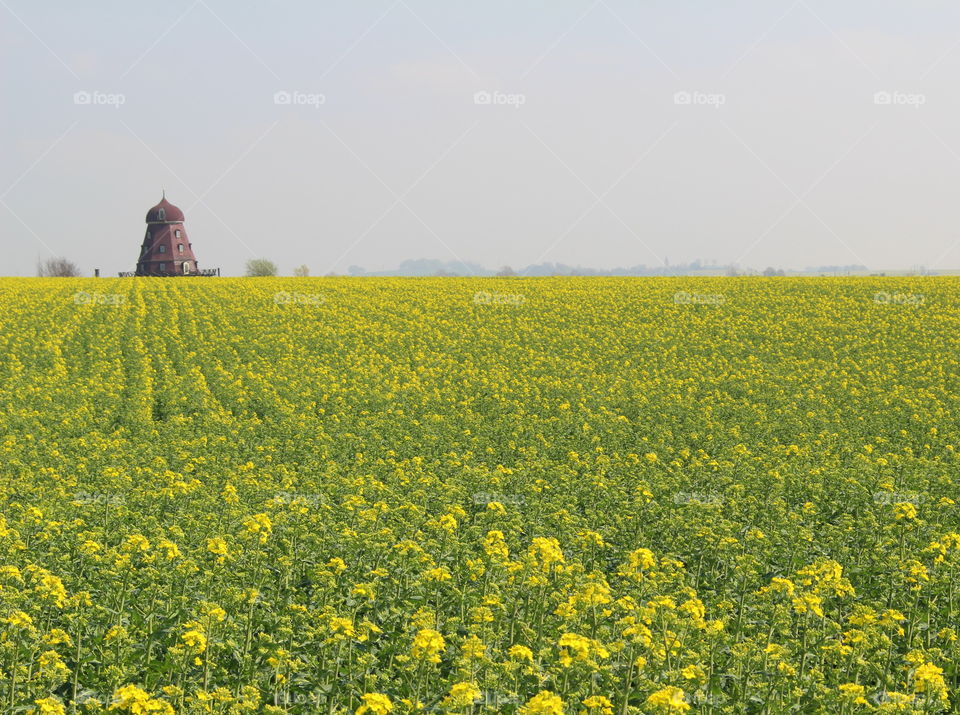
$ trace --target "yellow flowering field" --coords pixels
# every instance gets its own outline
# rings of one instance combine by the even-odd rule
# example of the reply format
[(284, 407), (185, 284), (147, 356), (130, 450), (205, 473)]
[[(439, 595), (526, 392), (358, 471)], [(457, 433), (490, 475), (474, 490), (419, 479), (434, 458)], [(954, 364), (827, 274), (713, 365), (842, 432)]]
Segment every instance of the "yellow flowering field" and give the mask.
[(928, 713), (957, 711), (960, 604), (960, 284), (952, 278), (758, 279), (276, 279), (1, 279), (0, 294), (0, 711), (6, 713), (588, 713)]

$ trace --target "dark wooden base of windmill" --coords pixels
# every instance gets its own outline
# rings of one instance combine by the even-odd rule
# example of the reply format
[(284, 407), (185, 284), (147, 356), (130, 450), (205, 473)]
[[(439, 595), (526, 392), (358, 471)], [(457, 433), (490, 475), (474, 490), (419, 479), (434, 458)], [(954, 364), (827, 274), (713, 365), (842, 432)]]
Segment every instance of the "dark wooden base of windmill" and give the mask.
[(133, 277), (192, 277), (196, 276), (201, 277), (209, 277), (213, 276), (217, 277), (221, 276), (219, 268), (211, 268), (207, 269), (201, 269), (193, 272), (187, 273), (176, 274), (164, 272), (147, 273), (125, 272), (119, 272), (118, 276), (122, 278)]

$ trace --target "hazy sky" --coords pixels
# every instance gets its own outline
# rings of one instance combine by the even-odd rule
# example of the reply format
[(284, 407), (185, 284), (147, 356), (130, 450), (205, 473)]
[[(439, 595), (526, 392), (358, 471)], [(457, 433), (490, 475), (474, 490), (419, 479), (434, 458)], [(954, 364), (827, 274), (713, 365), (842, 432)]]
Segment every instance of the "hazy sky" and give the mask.
[(302, 262), (316, 275), (360, 265), (370, 270), (394, 267), (405, 258), (462, 259), (494, 267), (552, 261), (596, 267), (684, 262), (697, 258), (760, 268), (862, 263), (874, 268), (912, 267), (960, 268), (960, 3), (929, 0), (759, 0), (734, 3), (606, 0), (484, 0), (349, 0), (276, 3), (216, 0), (126, 1), (0, 0), (0, 274), (33, 274), (38, 257), (57, 254), (107, 274), (134, 269), (147, 211), (162, 191), (186, 212), (186, 227), (201, 265), (236, 275), (250, 256), (270, 257), (288, 274)]

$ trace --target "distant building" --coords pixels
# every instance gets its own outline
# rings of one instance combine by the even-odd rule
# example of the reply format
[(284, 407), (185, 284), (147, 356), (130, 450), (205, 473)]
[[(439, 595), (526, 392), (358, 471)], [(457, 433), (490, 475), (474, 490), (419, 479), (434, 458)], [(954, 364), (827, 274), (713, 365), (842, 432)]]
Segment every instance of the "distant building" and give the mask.
[(184, 217), (183, 211), (166, 200), (165, 193), (162, 200), (148, 211), (146, 217), (147, 228), (141, 247), (135, 273), (136, 276), (174, 276), (210, 274), (210, 271), (200, 271), (190, 243), (183, 225)]

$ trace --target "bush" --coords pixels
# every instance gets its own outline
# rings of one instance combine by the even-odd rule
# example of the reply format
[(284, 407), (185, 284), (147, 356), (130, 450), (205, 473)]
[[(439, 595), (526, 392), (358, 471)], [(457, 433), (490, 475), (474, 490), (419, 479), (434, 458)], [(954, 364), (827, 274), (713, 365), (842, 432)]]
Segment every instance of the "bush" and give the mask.
[(79, 277), (80, 271), (76, 264), (66, 258), (58, 257), (52, 257), (38, 262), (37, 273), (39, 277)]
[(277, 268), (276, 264), (269, 260), (265, 259), (250, 259), (246, 265), (246, 276), (251, 277), (272, 277), (277, 275)]

